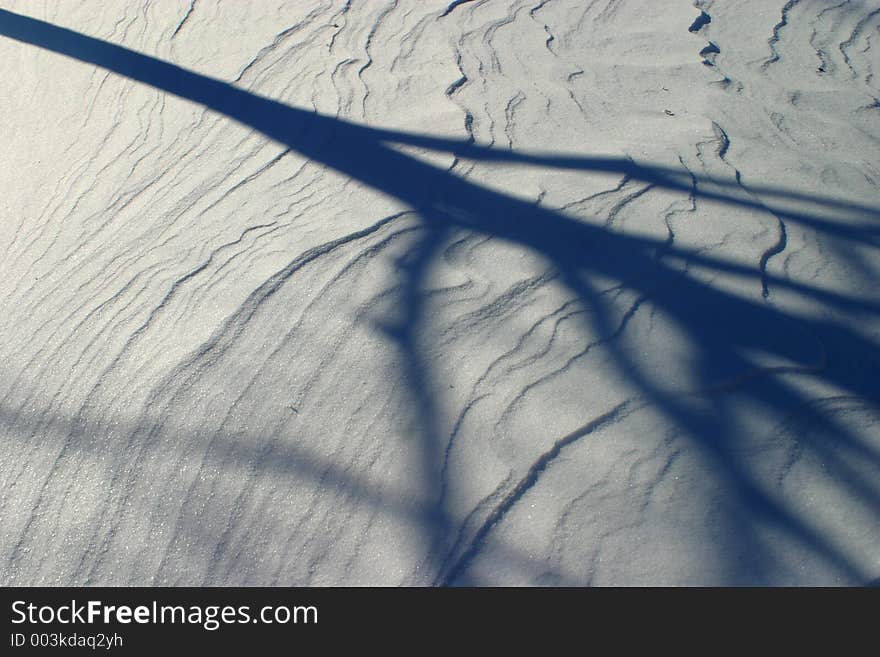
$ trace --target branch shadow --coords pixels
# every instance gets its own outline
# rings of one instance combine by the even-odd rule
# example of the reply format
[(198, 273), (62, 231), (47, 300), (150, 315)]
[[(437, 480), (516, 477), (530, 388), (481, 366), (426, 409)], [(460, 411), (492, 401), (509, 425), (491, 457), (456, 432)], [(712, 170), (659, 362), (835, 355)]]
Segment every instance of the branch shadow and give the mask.
[[(280, 426), (268, 435), (248, 435), (221, 427), (186, 433), (188, 442), (202, 446), (201, 467), (241, 477), (253, 472), (257, 477), (282, 477), (306, 482), (334, 499), (334, 504), (343, 506), (347, 500), (355, 500), (374, 514), (401, 517), (415, 525), (422, 523), (426, 517), (449, 532), (455, 529), (455, 517), (438, 514), (435, 508), (426, 506), (389, 486), (380, 486), (326, 457), (305, 444), (288, 440)], [(191, 585), (224, 586), (234, 579), (238, 585), (283, 586), (293, 584), (282, 577), (280, 564), (268, 577), (258, 577), (253, 581), (243, 580), (237, 559), (222, 554), (229, 537), (225, 531), (220, 538), (209, 527), (226, 524), (227, 519), (210, 510), (199, 514), (199, 523), (189, 523), (180, 519), (171, 530), (172, 537), (164, 545), (154, 542), (127, 545), (124, 550), (135, 564), (158, 564), (146, 575), (135, 568), (127, 581), (116, 581), (114, 585), (184, 586)], [(42, 418), (42, 428), (24, 432), (19, 410), (0, 405), (0, 430), (19, 442), (22, 451), (29, 442), (34, 450), (52, 452), (61, 444), (64, 453), (90, 465), (104, 466), (103, 446), (92, 438), (107, 432), (106, 423), (80, 414), (74, 417), (53, 413)], [(89, 531), (88, 547), (80, 557), (70, 576), (74, 585), (100, 584), (101, 573), (112, 568), (110, 542), (125, 520), (124, 503), (115, 508), (107, 505), (100, 511), (98, 521)], [(155, 458), (171, 458), (158, 434), (177, 435), (183, 432), (164, 420), (158, 424), (114, 418), (114, 427), (130, 436), (147, 436), (136, 448), (135, 469)], [(15, 569), (27, 550), (25, 545), (29, 530), (28, 521), (3, 573), (4, 585), (15, 585)], [(505, 558), (526, 568), (533, 559), (515, 546), (498, 544)], [(139, 503), (138, 510), (151, 536), (156, 530), (154, 514), (146, 504)], [(31, 555), (33, 570), (43, 573), (52, 552)], [(206, 572), (203, 580), (191, 580), (185, 564), (190, 561)], [(74, 469), (64, 493), (65, 498), (72, 493), (78, 470)], [(551, 573), (557, 582), (574, 586), (560, 573)], [(240, 500), (229, 499), (229, 507), (235, 507)], [(9, 501), (3, 498), (4, 510)]]
[[(439, 430), (437, 400), (442, 390), (419, 346), (425, 320), (423, 291), (428, 270), (453, 228), (499, 238), (545, 257), (567, 290), (588, 309), (582, 326), (611, 356), (619, 373), (635, 391), (626, 408), (647, 405), (659, 410), (711, 459), (737, 499), (736, 505), (746, 520), (739, 550), (759, 554), (739, 572), (740, 581), (751, 581), (773, 567), (752, 527), (768, 523), (834, 566), (849, 582), (864, 583), (877, 573), (868, 573), (807, 518), (784, 506), (761, 482), (736, 447), (743, 429), (729, 395), (744, 397), (758, 409), (802, 409), (816, 426), (835, 436), (835, 444), (804, 438), (804, 446), (820, 455), (850, 490), (880, 518), (880, 491), (837, 455), (844, 448), (872, 467), (880, 466), (878, 449), (830, 415), (812, 407), (813, 400), (788, 380), (803, 375), (876, 407), (879, 400), (880, 344), (840, 321), (787, 313), (767, 303), (746, 299), (688, 275), (689, 266), (736, 277), (758, 278), (757, 269), (676, 245), (672, 233), (667, 240), (622, 234), (490, 189), (394, 149), (396, 144), (452, 153), (460, 159), (609, 173), (693, 196), (702, 202), (765, 211), (837, 241), (880, 249), (880, 212), (877, 208), (769, 186), (752, 186), (746, 199), (738, 183), (707, 179), (683, 170), (642, 165), (625, 158), (603, 158), (521, 153), (482, 146), (472, 142), (372, 128), (292, 107), (136, 52), (41, 21), (0, 10), (0, 34), (90, 64), (196, 103), (247, 126), (303, 156), (394, 197), (411, 208), (421, 219), (422, 235), (401, 273), (402, 318), (385, 330), (394, 339), (407, 364), (402, 373), (422, 421), (421, 445), (425, 485), (437, 501), (422, 511), (421, 521), (430, 550), (423, 565), (439, 585), (475, 583), (470, 570), (492, 531), (518, 503), (562, 449), (595, 431), (596, 419), (559, 440), (517, 481), (511, 482), (490, 512), (471, 516), (455, 536), (445, 507), (448, 482), (444, 461), (449, 439)], [(693, 374), (701, 385), (686, 394), (670, 392), (617, 339), (641, 303), (658, 308), (687, 338), (692, 348)], [(763, 283), (836, 311), (880, 318), (880, 301), (865, 299), (764, 273)], [(621, 319), (590, 277), (614, 280), (637, 295), (638, 301)], [(793, 365), (764, 367), (752, 356), (756, 352)]]

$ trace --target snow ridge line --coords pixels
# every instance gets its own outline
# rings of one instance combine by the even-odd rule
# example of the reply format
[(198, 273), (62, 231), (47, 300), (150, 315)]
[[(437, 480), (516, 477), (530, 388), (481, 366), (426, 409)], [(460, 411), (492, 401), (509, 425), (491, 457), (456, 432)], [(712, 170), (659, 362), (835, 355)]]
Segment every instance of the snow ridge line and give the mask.
[(772, 34), (768, 42), (771, 52), (771, 56), (761, 64), (761, 71), (766, 71), (769, 66), (779, 61), (780, 57), (775, 45), (779, 42), (781, 30), (788, 24), (788, 16), (791, 10), (799, 4), (800, 0), (788, 0), (781, 11), (781, 20), (774, 26)]
[(720, 159), (734, 170), (737, 184), (766, 211), (777, 220), (778, 232), (778, 237), (776, 242), (763, 252), (759, 261), (759, 268), (761, 279), (762, 293), (763, 299), (768, 299), (770, 294), (767, 265), (771, 258), (783, 252), (787, 246), (787, 228), (783, 219), (760, 201), (742, 182), (740, 170), (727, 160), (726, 156), (730, 146), (730, 140), (725, 130), (713, 121), (713, 125), (719, 144), (717, 152)]
[(392, 4), (387, 7), (378, 15), (367, 36), (364, 48), (367, 60), (360, 68), (357, 72), (358, 78), (364, 88), (364, 95), (361, 102), (362, 106), (362, 115), (366, 117), (367, 100), (371, 91), (363, 76), (364, 72), (372, 66), (374, 62), (371, 51), (373, 40), (384, 20), (398, 8), (398, 0), (393, 0)]
[(785, 223), (776, 215), (778, 230), (779, 232), (777, 242), (766, 250), (762, 255), (759, 264), (761, 275), (762, 293), (763, 299), (768, 299), (770, 295), (767, 270), (767, 263), (773, 257), (783, 252), (787, 245), (787, 233)]
[(477, 531), (468, 547), (440, 580), (439, 585), (449, 585), (462, 573), (479, 552), (491, 530), (495, 527), (536, 483), (542, 473), (564, 448), (610, 425), (617, 423), (639, 408), (634, 407), (630, 399), (618, 404), (610, 410), (556, 441), (551, 447), (534, 461), (526, 474), (492, 511)]
[[(550, 45), (557, 39), (550, 29), (548, 25), (544, 24), (543, 25), (544, 32), (548, 35), (545, 41), (545, 48), (552, 54), (556, 55)], [(538, 4), (529, 11), (530, 18), (536, 22), (539, 22), (535, 15), (553, 0), (541, 0)]]
[(178, 34), (193, 12), (195, 7), (198, 0), (192, 0), (185, 14), (172, 33), (169, 39), (173, 39)]
[(412, 214), (409, 209), (388, 216), (365, 228), (312, 248), (297, 257), (253, 291), (239, 309), (228, 318), (213, 337), (199, 350), (195, 357), (200, 357), (215, 348), (229, 329), (235, 327), (231, 340), (235, 338), (264, 302), (282, 288), (295, 272), (319, 258), (347, 244), (371, 235), (399, 218)]
[(880, 13), (880, 7), (870, 12), (859, 20), (848, 38), (840, 44), (839, 49), (843, 57), (845, 62), (852, 73), (852, 78), (855, 79), (858, 75), (853, 66), (852, 62), (847, 53), (847, 50), (852, 47), (860, 36), (868, 22)]
[(314, 9), (306, 16), (301, 21), (290, 26), (277, 33), (270, 44), (260, 49), (257, 53), (241, 70), (232, 81), (234, 84), (242, 81), (247, 73), (267, 56), (279, 48), (289, 37), (317, 20), (319, 16), (327, 10), (327, 7), (319, 6)]
[(497, 367), (507, 360), (513, 359), (515, 355), (525, 350), (525, 345), (528, 339), (537, 333), (543, 324), (555, 319), (552, 331), (545, 345), (536, 352), (509, 366), (501, 376), (505, 376), (525, 367), (548, 353), (555, 340), (561, 323), (586, 311), (582, 310), (570, 310), (571, 306), (576, 305), (576, 301), (567, 301), (555, 310), (536, 321), (526, 332), (521, 335), (513, 347), (499, 356), (490, 364), (473, 385), (469, 394), (469, 400), (460, 413), (450, 434), (445, 451), (441, 476), (441, 490), (438, 504), (441, 508), (446, 498), (449, 463), (456, 439), (467, 414), (482, 400), (491, 396), (491, 392), (479, 392)]
[(474, 0), (454, 0), (438, 18), (443, 18), (451, 14), (455, 9), (464, 4)]
[[(456, 65), (462, 76), (450, 84), (444, 92), (448, 100), (462, 109), (464, 116), (464, 128), (468, 136), (467, 139), (468, 144), (475, 144), (474, 126), (474, 116), (468, 108), (460, 105), (452, 99), (470, 80), (464, 70), (462, 52), (463, 36), (456, 48)], [(448, 170), (452, 170), (459, 164), (459, 158), (457, 154), (454, 154), (454, 159)]]
[[(581, 350), (567, 359), (564, 364), (552, 371), (541, 376), (524, 387), (519, 392), (507, 405), (495, 424), (495, 432), (504, 424), (513, 413), (518, 404), (528, 395), (530, 391), (570, 369), (574, 363), (587, 356), (595, 348), (615, 340), (621, 335), (640, 308), (650, 297), (655, 290), (651, 290), (639, 296), (623, 314), (617, 326), (612, 332), (589, 343)], [(618, 285), (603, 292), (599, 295), (615, 292), (619, 292), (623, 285)], [(664, 245), (665, 250), (671, 243), (668, 237)]]
[(825, 49), (816, 45), (816, 40), (818, 36), (817, 23), (828, 13), (841, 8), (850, 3), (850, 0), (843, 0), (835, 5), (825, 8), (817, 14), (815, 18), (812, 22), (812, 31), (809, 42), (812, 48), (813, 47), (820, 62), (817, 68), (817, 72), (821, 74), (833, 72), (836, 67)]

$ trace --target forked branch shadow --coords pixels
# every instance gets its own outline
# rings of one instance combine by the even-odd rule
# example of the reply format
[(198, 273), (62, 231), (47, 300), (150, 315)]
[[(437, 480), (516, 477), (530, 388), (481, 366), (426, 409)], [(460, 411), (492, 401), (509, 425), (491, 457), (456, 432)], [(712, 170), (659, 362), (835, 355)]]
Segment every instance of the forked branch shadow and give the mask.
[[(636, 391), (629, 403), (657, 408), (709, 456), (738, 499), (738, 509), (755, 523), (769, 523), (836, 566), (852, 582), (866, 582), (870, 576), (807, 518), (783, 506), (763, 485), (736, 449), (741, 424), (725, 394), (733, 390), (749, 398), (755, 408), (785, 409), (808, 408), (812, 400), (787, 381), (786, 376), (805, 375), (874, 406), (880, 399), (876, 376), (880, 369), (880, 344), (839, 321), (788, 314), (770, 304), (744, 298), (691, 277), (686, 270), (669, 264), (672, 260), (731, 276), (756, 277), (755, 269), (657, 239), (621, 234), (506, 195), (397, 151), (393, 143), (455, 153), (460, 158), (619, 174), (722, 206), (765, 210), (817, 233), (870, 248), (880, 248), (880, 212), (875, 208), (791, 190), (754, 186), (749, 190), (767, 201), (745, 198), (732, 183), (707, 179), (674, 169), (641, 165), (627, 159), (528, 154), (485, 147), (470, 142), (371, 128), (289, 106), (130, 50), (40, 21), (0, 10), (0, 35), (71, 57), (202, 105), (247, 126), (315, 161), (398, 199), (419, 214), (425, 232), (402, 276), (403, 319), (390, 331), (409, 365), (400, 375), (406, 379), (423, 422), (421, 444), (425, 472), (438, 473), (447, 440), (436, 427), (437, 401), (442, 389), (418, 347), (424, 320), (425, 275), (448, 231), (453, 227), (504, 239), (549, 260), (568, 291), (590, 310), (583, 333), (600, 336), (621, 377)], [(685, 397), (667, 392), (614, 338), (624, 330), (590, 277), (614, 280), (660, 310), (689, 338), (698, 387), (687, 394), (710, 399), (709, 410), (695, 410)], [(443, 493), (454, 482), (429, 480), (424, 485), (437, 496), (435, 506), (425, 510), (423, 522), (428, 544), (434, 547), (425, 564), (440, 585), (468, 582), (467, 572), (490, 532), (535, 484), (540, 474), (563, 448), (582, 437), (576, 433), (559, 440), (522, 478), (511, 485), (494, 510), (464, 527), (452, 542)], [(842, 445), (873, 467), (880, 466), (877, 448), (829, 415), (813, 411), (812, 419), (837, 437), (838, 445), (812, 444), (849, 489), (880, 517), (880, 490), (835, 456)], [(767, 274), (764, 282), (834, 310), (880, 318), (880, 303)], [(749, 355), (759, 352), (796, 366), (763, 368)], [(740, 540), (760, 550), (760, 541), (746, 532)]]

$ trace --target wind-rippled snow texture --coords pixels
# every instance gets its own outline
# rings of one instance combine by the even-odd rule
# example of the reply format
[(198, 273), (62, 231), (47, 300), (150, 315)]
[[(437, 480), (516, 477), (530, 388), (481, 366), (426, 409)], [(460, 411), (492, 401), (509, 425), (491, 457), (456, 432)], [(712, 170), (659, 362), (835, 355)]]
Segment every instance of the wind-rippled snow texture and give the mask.
[(436, 188), (468, 193), (415, 205), (394, 191), (345, 173), (211, 109), (93, 65), (0, 36), (2, 152), (0, 246), (0, 569), (3, 584), (335, 585), (340, 584), (862, 584), (880, 576), (879, 216), (880, 152), (880, 6), (876, 1), (742, 1), (556, 0), (240, 2), (182, 2), (55, 3), (3, 2), (2, 7), (208, 75), (284, 104), (361, 124), (487, 145), (504, 154), (619, 158), (637, 171), (518, 164), (410, 143), (392, 148), (435, 169)]

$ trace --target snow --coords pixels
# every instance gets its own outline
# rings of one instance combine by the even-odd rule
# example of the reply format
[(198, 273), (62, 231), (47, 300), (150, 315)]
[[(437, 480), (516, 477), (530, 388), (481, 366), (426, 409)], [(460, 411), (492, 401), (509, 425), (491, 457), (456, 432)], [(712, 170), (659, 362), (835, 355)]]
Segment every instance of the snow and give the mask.
[(875, 2), (574, 0), (165, 2), (144, 4), (119, 0), (101, 4), (2, 2), (0, 14), (0, 125), (5, 143), (0, 156), (0, 583), (11, 585), (861, 585), (880, 577), (880, 210), (879, 6)]

